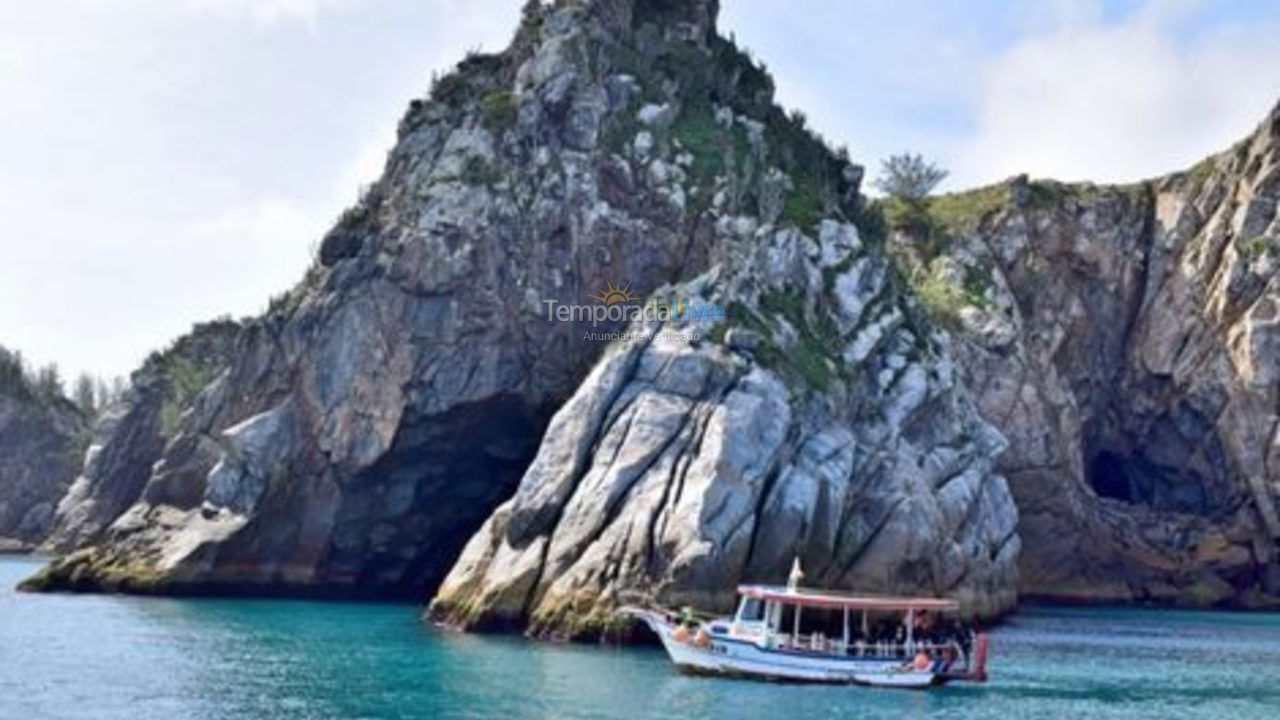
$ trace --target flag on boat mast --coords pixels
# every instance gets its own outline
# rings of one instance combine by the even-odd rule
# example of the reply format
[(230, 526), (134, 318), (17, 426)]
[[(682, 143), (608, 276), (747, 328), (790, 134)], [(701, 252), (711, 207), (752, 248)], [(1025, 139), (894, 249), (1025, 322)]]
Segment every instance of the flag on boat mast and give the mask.
[(798, 589), (804, 576), (798, 555), (794, 558), (792, 568), (789, 575), (787, 586), (789, 590), (794, 590)]

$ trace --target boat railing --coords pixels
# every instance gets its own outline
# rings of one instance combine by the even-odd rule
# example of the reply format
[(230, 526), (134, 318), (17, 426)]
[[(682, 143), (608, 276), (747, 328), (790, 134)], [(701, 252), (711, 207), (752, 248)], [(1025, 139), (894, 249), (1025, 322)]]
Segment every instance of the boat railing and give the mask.
[(941, 642), (917, 641), (904, 642), (890, 641), (851, 641), (846, 645), (842, 639), (829, 638), (818, 632), (808, 635), (770, 634), (763, 638), (765, 647), (787, 651), (850, 657), (894, 657), (911, 658), (922, 652), (939, 658), (950, 653), (963, 664), (968, 660), (961, 644), (953, 640)]

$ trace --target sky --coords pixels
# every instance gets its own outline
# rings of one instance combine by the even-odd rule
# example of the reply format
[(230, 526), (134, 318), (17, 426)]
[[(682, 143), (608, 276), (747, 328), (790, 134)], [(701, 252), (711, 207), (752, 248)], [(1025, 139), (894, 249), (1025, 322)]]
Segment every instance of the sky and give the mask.
[[(44, 0), (0, 5), (0, 344), (21, 350), (32, 363), (58, 362), (64, 374), (124, 375), (199, 319), (255, 314), (302, 276), (324, 231), (378, 173), (403, 109), (469, 49), (499, 50), (516, 27), (519, 0)], [(1183, 168), (1247, 135), (1280, 96), (1280, 3), (1264, 0), (1033, 0), (1018, 3), (990, 0), (721, 0), (721, 27), (773, 72), (782, 104), (803, 109), (815, 128), (874, 172), (882, 158), (901, 151), (920, 151), (952, 172), (942, 189), (961, 189), (1022, 173), (1068, 180), (1128, 181)]]

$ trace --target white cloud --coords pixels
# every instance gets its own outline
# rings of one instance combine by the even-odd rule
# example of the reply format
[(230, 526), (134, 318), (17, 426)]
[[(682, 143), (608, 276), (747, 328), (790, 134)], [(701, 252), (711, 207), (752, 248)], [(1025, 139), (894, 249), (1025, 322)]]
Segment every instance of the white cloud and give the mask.
[(1130, 181), (1186, 167), (1208, 154), (1225, 148), (1248, 133), (1280, 96), (1280, 42), (1280, 24), (1223, 25), (1199, 34), (1183, 33), (1181, 25), (1192, 4), (1151, 2), (1119, 23), (1072, 15), (1012, 45), (988, 66), (979, 98), (976, 133), (957, 150), (955, 173), (959, 185), (997, 180), (1021, 172), (1069, 180)]
[(313, 29), (322, 12), (340, 5), (340, 0), (189, 0), (189, 4), (192, 9), (203, 12), (210, 12), (228, 16), (249, 18), (259, 29), (289, 22), (299, 22)]

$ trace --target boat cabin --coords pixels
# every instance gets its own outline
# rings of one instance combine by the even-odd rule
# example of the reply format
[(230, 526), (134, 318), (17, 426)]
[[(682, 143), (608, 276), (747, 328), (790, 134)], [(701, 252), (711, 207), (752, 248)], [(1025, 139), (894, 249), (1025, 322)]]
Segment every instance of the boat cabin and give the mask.
[(843, 656), (872, 657), (912, 657), (919, 653), (940, 654), (951, 648), (968, 645), (958, 622), (959, 603), (948, 599), (875, 596), (812, 590), (803, 588), (761, 585), (739, 586), (740, 603), (727, 628), (722, 621), (712, 624), (710, 633), (753, 642), (766, 649)]

